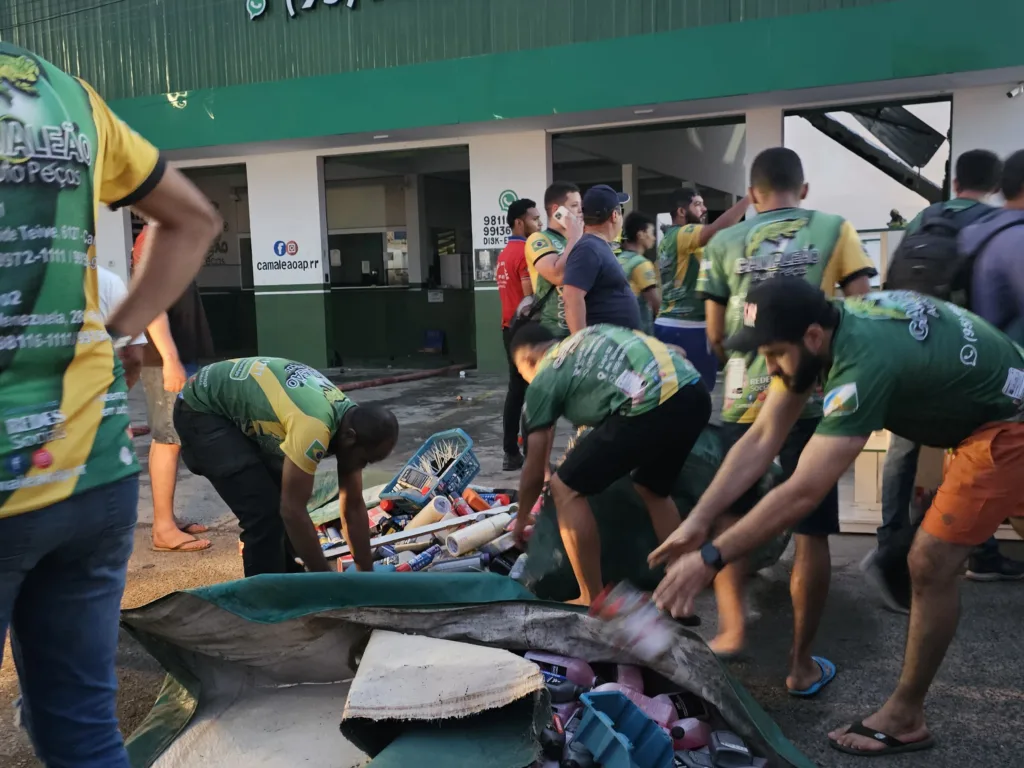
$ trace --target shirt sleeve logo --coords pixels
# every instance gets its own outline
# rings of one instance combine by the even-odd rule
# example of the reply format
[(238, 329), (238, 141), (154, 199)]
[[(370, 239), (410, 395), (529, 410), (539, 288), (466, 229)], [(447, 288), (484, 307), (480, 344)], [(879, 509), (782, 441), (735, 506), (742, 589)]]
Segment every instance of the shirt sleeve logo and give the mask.
[(552, 247), (550, 242), (546, 238), (542, 237), (536, 237), (531, 244), (534, 251), (539, 251), (543, 249)]
[(311, 460), (318, 463), (323, 459), (326, 454), (326, 449), (322, 443), (318, 440), (314, 440), (306, 450), (304, 455)]
[(857, 386), (854, 381), (840, 386), (831, 390), (825, 395), (823, 403), (823, 416), (827, 417), (832, 415), (839, 416), (850, 414), (858, 411), (859, 403)]

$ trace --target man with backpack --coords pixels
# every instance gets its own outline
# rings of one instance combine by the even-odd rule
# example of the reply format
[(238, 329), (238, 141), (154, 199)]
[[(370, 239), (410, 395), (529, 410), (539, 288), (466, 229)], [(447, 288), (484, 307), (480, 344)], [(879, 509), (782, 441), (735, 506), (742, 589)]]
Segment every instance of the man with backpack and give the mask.
[[(997, 210), (985, 202), (999, 187), (1003, 164), (995, 153), (985, 150), (970, 150), (957, 158), (952, 186), (956, 197), (927, 207), (911, 221), (888, 269), (885, 286), (886, 290), (910, 290), (966, 306), (971, 288), (972, 254), (960, 248), (958, 240), (962, 230), (988, 216)], [(878, 549), (868, 553), (860, 567), (880, 591), (885, 606), (897, 612), (909, 613), (910, 587), (905, 558), (914, 533), (909, 510), (913, 496), (920, 444), (892, 434), (883, 469), (882, 490), (882, 525), (877, 529)], [(977, 549), (969, 559), (967, 575), (971, 580), (990, 581), (1024, 578), (1024, 564), (1001, 556), (995, 539), (991, 538)]]

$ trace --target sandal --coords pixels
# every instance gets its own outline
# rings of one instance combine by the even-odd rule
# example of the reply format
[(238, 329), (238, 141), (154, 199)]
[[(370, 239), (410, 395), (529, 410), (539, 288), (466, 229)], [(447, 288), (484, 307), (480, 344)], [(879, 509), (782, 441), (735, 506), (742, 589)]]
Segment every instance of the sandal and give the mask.
[(847, 733), (862, 736), (878, 742), (884, 745), (883, 749), (859, 749), (840, 744), (834, 739), (829, 739), (830, 746), (838, 751), (848, 754), (860, 756), (888, 756), (926, 750), (934, 747), (934, 740), (930, 735), (924, 739), (912, 742), (905, 742), (893, 736), (865, 726), (863, 720), (848, 727)]

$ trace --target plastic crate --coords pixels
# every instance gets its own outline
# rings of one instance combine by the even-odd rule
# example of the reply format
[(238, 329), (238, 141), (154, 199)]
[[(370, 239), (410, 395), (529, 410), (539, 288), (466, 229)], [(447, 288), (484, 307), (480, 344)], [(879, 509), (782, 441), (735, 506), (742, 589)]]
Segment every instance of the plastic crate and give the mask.
[[(417, 511), (429, 502), (436, 494), (460, 494), (465, 490), (480, 471), (480, 464), (472, 450), (473, 440), (460, 428), (437, 433), (430, 437), (380, 493), (379, 498), (393, 501), (400, 510)], [(418, 487), (399, 487), (399, 479), (410, 470), (423, 472), (420, 462), (422, 458), (433, 450), (436, 445), (445, 441), (450, 441), (457, 444), (459, 451), (456, 457), (444, 470), (440, 475), (428, 475), (425, 481)]]
[(593, 755), (596, 762), (605, 768), (672, 768), (674, 763), (673, 743), (670, 736), (624, 695), (619, 692), (593, 692), (581, 695), (580, 699), (584, 706), (584, 714), (574, 738), (588, 748)]

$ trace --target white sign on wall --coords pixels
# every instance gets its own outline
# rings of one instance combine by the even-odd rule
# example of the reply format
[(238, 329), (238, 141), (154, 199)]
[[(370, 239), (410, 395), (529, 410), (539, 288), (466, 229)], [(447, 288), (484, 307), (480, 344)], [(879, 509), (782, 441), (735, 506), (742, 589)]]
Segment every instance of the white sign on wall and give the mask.
[(323, 284), (328, 268), (325, 264), (325, 226), (318, 158), (314, 155), (296, 154), (256, 156), (247, 162), (252, 255), (253, 283), (255, 287), (280, 285)]
[(507, 210), (516, 199), (527, 198), (534, 200), (541, 209), (544, 192), (550, 180), (550, 138), (543, 130), (525, 133), (499, 134), (475, 137), (470, 140), (470, 174), (474, 251), (489, 250), (500, 251), (506, 244), (511, 233), (507, 224)]

